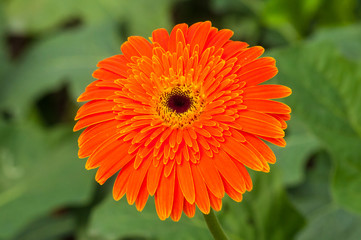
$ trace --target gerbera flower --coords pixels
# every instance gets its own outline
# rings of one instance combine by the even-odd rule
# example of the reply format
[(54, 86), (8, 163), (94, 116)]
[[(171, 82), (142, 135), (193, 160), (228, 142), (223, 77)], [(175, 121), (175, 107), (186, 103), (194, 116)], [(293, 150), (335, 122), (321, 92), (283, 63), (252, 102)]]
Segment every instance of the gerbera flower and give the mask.
[(89, 101), (78, 110), (74, 132), (85, 128), (79, 139), (79, 158), (89, 157), (86, 164), (86, 169), (98, 168), (95, 179), (101, 184), (118, 172), (113, 189), (114, 200), (120, 200), (125, 194), (129, 204), (135, 204), (139, 212), (143, 209), (149, 196), (154, 196), (156, 209), (160, 219), (164, 220), (170, 216), (175, 221), (179, 220), (183, 211), (189, 217), (195, 215), (195, 205), (206, 215), (211, 209), (220, 210), (225, 193), (235, 201), (241, 201), (243, 192), (252, 190), (252, 182), (246, 168), (266, 172), (270, 170), (269, 163), (275, 163), (276, 157), (264, 141), (285, 147), (284, 130), (291, 111), (287, 105), (270, 99), (282, 98), (291, 94), (291, 90), (286, 86), (261, 84), (278, 74), (274, 59), (270, 57), (259, 58), (265, 50), (261, 46), (250, 47), (244, 42), (230, 40), (233, 31), (225, 29), (219, 31), (208, 22), (199, 22), (189, 27), (185, 24), (176, 25), (170, 34), (164, 29), (156, 29), (149, 41), (142, 37), (132, 36), (121, 47), (122, 53), (100, 61), (93, 77), (97, 79), (88, 86), (77, 101)]

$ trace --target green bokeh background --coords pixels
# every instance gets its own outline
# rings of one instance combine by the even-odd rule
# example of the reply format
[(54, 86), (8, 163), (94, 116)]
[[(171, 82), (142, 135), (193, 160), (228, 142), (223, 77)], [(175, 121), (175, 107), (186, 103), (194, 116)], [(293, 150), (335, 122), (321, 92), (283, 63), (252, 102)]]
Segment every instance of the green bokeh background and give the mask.
[(101, 188), (94, 181), (95, 171), (84, 170), (85, 161), (77, 158), (77, 133), (72, 132), (73, 118), (79, 105), (75, 99), (93, 79), (91, 75), (99, 60), (120, 53), (119, 47), (130, 35), (150, 36), (153, 29), (162, 27), (170, 30), (173, 25), (184, 22), (191, 24), (198, 21), (211, 20), (218, 29), (227, 28), (234, 30), (233, 40), (245, 41), (252, 45), (263, 45), (266, 49), (265, 55), (276, 57), (279, 73), (273, 81), (293, 88), (293, 94), (284, 101), (292, 107), (293, 111), (286, 138), (288, 144), (286, 148), (274, 148), (278, 161), (271, 168), (271, 173), (252, 173), (254, 191), (245, 194), (242, 203), (236, 203), (225, 197), (222, 211), (217, 214), (231, 240), (314, 240), (357, 240), (361, 239), (361, 0), (351, 0), (151, 0), (0, 0), (0, 239), (38, 240), (109, 239), (211, 239), (199, 210), (191, 220), (183, 216), (180, 222), (160, 221), (155, 212), (152, 198), (141, 214), (124, 201), (115, 202), (111, 195), (112, 179)]

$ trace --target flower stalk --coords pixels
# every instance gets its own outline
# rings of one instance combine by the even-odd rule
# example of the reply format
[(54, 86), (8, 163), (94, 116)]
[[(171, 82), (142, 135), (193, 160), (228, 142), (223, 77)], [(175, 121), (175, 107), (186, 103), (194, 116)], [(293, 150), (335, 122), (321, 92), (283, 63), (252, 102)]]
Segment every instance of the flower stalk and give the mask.
[(228, 238), (222, 228), (213, 210), (211, 208), (209, 214), (203, 214), (205, 220), (210, 231), (212, 235), (215, 240), (228, 240)]

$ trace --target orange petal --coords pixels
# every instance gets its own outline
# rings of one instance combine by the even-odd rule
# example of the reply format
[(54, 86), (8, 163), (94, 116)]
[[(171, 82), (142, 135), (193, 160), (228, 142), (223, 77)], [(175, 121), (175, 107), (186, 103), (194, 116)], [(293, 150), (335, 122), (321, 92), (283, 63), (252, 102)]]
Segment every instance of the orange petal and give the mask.
[(250, 110), (267, 113), (283, 114), (287, 114), (291, 113), (291, 111), (290, 107), (283, 103), (271, 100), (263, 99), (245, 99), (243, 102), (244, 106), (245, 104), (249, 110)]
[(121, 140), (118, 140), (118, 138), (119, 134), (116, 133), (107, 140), (103, 142), (95, 149), (93, 153), (88, 159), (85, 167), (89, 170), (93, 168), (98, 167), (101, 162), (108, 158), (109, 160), (109, 155), (115, 156), (114, 154), (116, 150), (118, 154), (122, 154), (121, 156), (125, 155), (126, 153), (123, 148), (125, 148), (129, 147), (129, 144), (125, 143)]
[(211, 26), (211, 22), (207, 21), (202, 23), (201, 23), (197, 29), (196, 29), (194, 34), (190, 42), (190, 48), (191, 52), (192, 52), (195, 46), (198, 45), (200, 53), (204, 52), (203, 51), (203, 48), (208, 36)]
[(115, 73), (103, 68), (98, 68), (100, 69), (95, 70), (92, 75), (94, 78), (99, 79), (106, 80), (110, 80), (114, 81), (115, 80), (123, 77), (122, 75)]
[(198, 22), (194, 24), (193, 24), (188, 28), (188, 32), (185, 37), (186, 37), (187, 44), (188, 43), (190, 43), (195, 34), (196, 31), (202, 23), (203, 22)]
[(286, 145), (286, 141), (282, 138), (273, 138), (269, 137), (259, 136), (261, 138), (271, 143), (281, 147), (285, 147)]
[(129, 163), (123, 168), (122, 168), (117, 177), (114, 184), (113, 189), (113, 198), (117, 201), (121, 199), (124, 195), (126, 191), (127, 186), (129, 177), (133, 170), (133, 167), (131, 163)]
[[(280, 138), (284, 137), (285, 134), (282, 128), (281, 129), (281, 124), (275, 119), (273, 117), (267, 116), (269, 118), (267, 122), (266, 117), (262, 119), (248, 115), (241, 115), (240, 113), (240, 117), (235, 121), (242, 127), (242, 131), (258, 135), (267, 137)], [(278, 124), (279, 126), (275, 125), (273, 124)]]
[(203, 154), (201, 160), (197, 166), (203, 178), (203, 179), (207, 186), (210, 191), (216, 196), (220, 198), (224, 197), (224, 187), (220, 176), (218, 171), (215, 166), (214, 159), (209, 157), (205, 154)]
[(273, 152), (269, 147), (269, 146), (262, 141), (262, 140), (257, 137), (253, 136), (255, 135), (245, 133), (244, 135), (247, 140), (250, 144), (254, 146), (254, 148), (258, 150), (266, 160), (267, 162), (272, 163), (272, 164), (276, 162), (276, 158)]
[(222, 57), (222, 58), (226, 60), (231, 58), (238, 54), (245, 49), (248, 45), (247, 43), (238, 41), (227, 41), (225, 45), (223, 47), (224, 51)]
[(281, 118), (286, 121), (290, 120), (291, 118), (290, 114), (272, 114), (272, 116), (279, 116), (277, 117)]
[(243, 95), (244, 99), (272, 99), (283, 98), (288, 96), (292, 93), (291, 89), (285, 86), (281, 85), (258, 85), (256, 86), (252, 86), (244, 88), (244, 91)]
[(243, 132), (242, 134), (239, 130), (232, 128), (230, 128), (229, 131), (231, 132), (231, 136), (238, 142), (245, 142), (246, 140), (243, 134)]
[(128, 38), (129, 43), (134, 47), (141, 57), (142, 56), (146, 56), (150, 58), (152, 57), (152, 46), (150, 42), (144, 38), (139, 36), (132, 36)]
[(214, 159), (215, 164), (217, 168), (223, 177), (236, 191), (241, 192), (245, 192), (245, 182), (244, 182), (240, 173), (237, 169), (236, 165), (235, 165), (233, 160), (229, 157), (227, 153), (226, 153), (221, 149), (220, 148), (219, 154)]
[(176, 176), (175, 182), (174, 197), (173, 208), (171, 213), (171, 217), (173, 221), (179, 221), (180, 218), (182, 214), (183, 209), (184, 199), (182, 192), (179, 185), (177, 177)]
[(113, 108), (115, 104), (113, 101), (101, 100), (94, 100), (84, 104), (82, 107), (80, 107), (76, 115), (75, 120), (91, 115), (106, 112), (113, 111), (112, 108)]
[(153, 30), (152, 37), (152, 41), (155, 42), (159, 43), (159, 44), (164, 50), (168, 50), (168, 47), (169, 35), (166, 29), (160, 28), (162, 29), (158, 29), (154, 31)]
[(173, 161), (168, 161), (166, 165), (165, 163), (164, 172), (164, 176), (167, 177), (168, 177), (173, 170), (175, 163), (174, 159)]
[(280, 122), (281, 126), (282, 129), (286, 129), (287, 128), (287, 124), (286, 121), (277, 114), (271, 114), (270, 112), (269, 116), (270, 115), (276, 119)]
[(81, 94), (77, 100), (79, 102), (81, 102), (93, 100), (99, 100), (108, 99), (111, 97), (116, 95), (115, 92), (116, 91), (120, 89), (105, 88), (95, 87), (92, 88), (88, 90), (88, 89), (83, 93)]
[(163, 172), (163, 164), (157, 165), (159, 166), (154, 166), (154, 164), (151, 164), (148, 171), (147, 180), (147, 188), (150, 195), (153, 196), (155, 193), (157, 189), (159, 184), (160, 178)]
[(207, 151), (211, 149), (206, 139), (202, 136), (198, 136), (198, 143), (203, 147), (205, 151)]
[(224, 185), (226, 193), (228, 194), (230, 198), (237, 202), (241, 202), (242, 200), (242, 193), (241, 193), (237, 191), (223, 178), (222, 178)]
[(211, 207), (216, 211), (220, 211), (222, 207), (222, 199), (220, 198), (215, 197), (211, 192), (208, 192), (210, 200)]
[(191, 166), (194, 181), (195, 189), (195, 202), (197, 205), (200, 211), (205, 214), (208, 214), (210, 210), (210, 200), (209, 200), (207, 188), (198, 168), (193, 164)]
[(116, 127), (118, 123), (116, 120), (111, 120), (107, 122), (104, 122), (101, 124), (94, 125), (85, 129), (80, 136), (78, 140), (79, 150), (78, 154), (79, 158), (83, 158), (88, 156), (93, 153), (96, 148), (102, 143), (112, 137), (116, 131)]
[(174, 195), (175, 181), (175, 171), (171, 171), (173, 172), (168, 176), (170, 177), (164, 177), (164, 175), (161, 176), (159, 185), (155, 194), (155, 200), (156, 210), (160, 219), (164, 220), (170, 216), (173, 206)]
[(183, 138), (186, 144), (190, 147), (192, 147), (192, 140), (187, 129), (183, 129)]
[[(168, 45), (168, 49), (171, 53), (176, 52), (178, 42), (177, 39), (177, 33), (179, 38), (180, 33), (181, 34), (183, 35), (182, 39), (185, 39), (185, 35), (187, 35), (188, 27), (188, 25), (183, 23), (184, 24), (179, 24), (174, 27), (171, 32), (169, 39)], [(183, 41), (184, 40), (180, 41), (185, 45), (185, 40)], [(179, 55), (178, 57), (180, 57)]]
[(152, 162), (153, 157), (149, 157), (145, 159), (144, 159), (139, 167), (133, 171), (129, 179), (127, 190), (127, 195), (126, 193), (127, 200), (130, 205), (132, 205), (138, 197), (139, 191), (150, 166)]
[(275, 126), (280, 127), (281, 125), (279, 121), (273, 117), (271, 115), (255, 111), (246, 109), (238, 112), (240, 118), (247, 118), (252, 120), (261, 121)]
[(105, 69), (111, 72), (124, 77), (127, 77), (128, 75), (127, 71), (130, 69), (127, 64), (128, 62), (124, 55), (116, 55), (105, 59), (101, 61), (97, 64), (97, 67)]
[[(204, 129), (210, 133), (213, 137), (222, 137), (223, 135), (223, 134), (221, 130), (221, 128), (217, 127), (211, 127), (205, 126)], [(207, 139), (207, 141), (210, 141), (210, 139)]]
[(258, 59), (257, 59), (241, 67), (236, 73), (239, 75), (241, 75), (248, 72), (256, 69), (261, 68), (265, 66), (275, 66), (276, 62), (276, 61), (274, 58), (270, 57), (263, 57)]
[(228, 137), (224, 139), (226, 140), (222, 146), (222, 149), (232, 157), (243, 164), (252, 169), (257, 171), (261, 171), (263, 168), (263, 166), (261, 162), (258, 158), (254, 153), (244, 146), (244, 144), (238, 142), (232, 137)]
[(225, 44), (233, 35), (233, 31), (232, 31), (228, 29), (223, 29), (219, 31), (218, 31), (213, 38), (208, 40), (206, 44), (207, 47), (213, 46), (216, 48), (214, 49), (222, 48)]
[(140, 53), (137, 50), (128, 40), (121, 45), (121, 50), (127, 61), (127, 63), (132, 62), (137, 58), (135, 57), (141, 57)]
[(254, 46), (256, 47), (251, 47), (242, 52), (238, 55), (236, 56), (237, 58), (237, 62), (234, 64), (237, 65), (244, 66), (253, 61), (264, 53), (264, 48), (260, 46)]
[(103, 160), (96, 174), (95, 178), (97, 182), (101, 185), (105, 183), (107, 179), (108, 179), (121, 169), (123, 167), (127, 164), (134, 159), (134, 156), (127, 155), (123, 155), (126, 157), (124, 157), (117, 155), (109, 156), (108, 158)]
[(206, 129), (202, 128), (197, 128), (197, 127), (193, 129), (199, 134), (207, 138), (210, 138), (212, 136)]
[(265, 66), (258, 68), (254, 69), (242, 74), (238, 75), (239, 81), (244, 81), (246, 82), (246, 86), (251, 86), (259, 84), (264, 82), (267, 81), (272, 78), (278, 73), (278, 69), (274, 66)]
[(260, 170), (264, 172), (268, 172), (270, 171), (270, 167), (268, 163), (262, 154), (251, 144), (247, 141), (243, 143), (245, 147), (246, 147), (256, 155), (260, 161), (263, 167), (264, 168)]
[(147, 185), (146, 181), (147, 179), (145, 178), (139, 191), (139, 193), (135, 203), (136, 207), (138, 211), (142, 211), (144, 208), (148, 199), (149, 195), (147, 189)]
[(247, 170), (243, 164), (239, 162), (236, 161), (234, 162), (241, 174), (243, 178), (246, 185), (246, 189), (247, 191), (251, 191), (253, 186), (252, 180)]
[(180, 187), (185, 198), (189, 203), (194, 203), (195, 201), (195, 190), (194, 183), (192, 175), (189, 161), (185, 161), (183, 160), (181, 164), (177, 165), (177, 175)]
[(186, 215), (190, 218), (194, 217), (195, 213), (195, 203), (191, 204), (188, 201), (184, 200), (183, 210)]

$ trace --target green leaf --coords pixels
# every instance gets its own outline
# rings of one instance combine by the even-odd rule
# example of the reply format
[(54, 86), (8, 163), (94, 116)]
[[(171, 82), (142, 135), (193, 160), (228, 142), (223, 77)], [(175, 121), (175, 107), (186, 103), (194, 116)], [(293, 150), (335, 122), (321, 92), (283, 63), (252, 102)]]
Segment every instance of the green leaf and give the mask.
[(264, 24), (269, 27), (277, 29), (284, 34), (286, 38), (290, 40), (294, 40), (300, 37), (305, 35), (309, 29), (310, 24), (321, 5), (323, 1), (321, 0), (296, 0), (292, 1), (284, 0), (271, 0), (266, 2), (261, 16)]
[(318, 25), (328, 26), (343, 25), (348, 24), (356, 20), (356, 16), (357, 12), (356, 8), (359, 3), (357, 3), (357, 0), (345, 0), (341, 1), (335, 0), (329, 0), (327, 1), (323, 1), (321, 8), (321, 11), (318, 12)]
[(330, 0), (326, 1), (322, 0), (296, 0), (292, 1), (282, 0), (270, 0), (265, 2), (265, 6), (262, 13), (261, 18), (265, 25), (278, 30), (287, 38), (294, 41), (300, 37), (304, 37), (316, 29), (322, 27), (338, 26), (352, 23), (356, 21), (356, 13), (355, 8), (357, 8), (357, 0), (345, 0), (341, 2), (337, 0)]
[(57, 88), (65, 82), (69, 83), (72, 96), (74, 100), (82, 93), (87, 85), (94, 80), (91, 76), (92, 72), (96, 69), (97, 62), (112, 55), (119, 53), (119, 46), (116, 41), (115, 29), (113, 25), (104, 23), (101, 27), (97, 25), (70, 30), (59, 34), (39, 42), (29, 50), (19, 64), (10, 69), (5, 77), (6, 80), (0, 90), (0, 107), (4, 108), (18, 116), (25, 115), (30, 106), (38, 98), (49, 91)]
[(336, 67), (327, 73), (331, 84), (337, 89), (347, 107), (347, 116), (352, 126), (359, 134), (361, 137), (361, 86), (360, 82), (361, 76), (361, 29), (361, 25), (359, 24), (343, 28), (339, 28), (321, 32), (314, 37), (314, 42), (322, 44), (330, 43), (337, 47), (338, 51), (343, 55), (341, 56), (353, 61), (349, 61), (339, 58), (329, 62), (331, 63), (325, 62), (320, 66), (324, 72), (328, 71), (329, 64), (337, 65), (341, 64), (342, 67)]
[[(304, 219), (289, 201), (284, 190), (278, 170), (274, 168), (271, 170), (273, 175), (272, 177), (267, 174), (260, 174), (254, 183), (254, 195), (256, 197), (248, 199), (252, 204), (253, 212), (259, 233), (256, 234), (256, 239), (292, 239), (298, 231), (304, 224)], [(278, 228), (282, 224), (282, 229)], [(283, 221), (287, 218), (287, 222)]]
[(90, 237), (99, 236), (103, 237), (103, 239), (118, 239), (124, 237), (142, 237), (154, 239), (193, 239), (210, 239), (211, 236), (207, 229), (206, 225), (201, 216), (200, 217), (197, 213), (195, 218), (190, 219), (184, 215), (179, 222), (174, 222), (168, 218), (166, 221), (160, 221), (154, 208), (154, 203), (152, 198), (148, 199), (148, 202), (145, 208), (141, 213), (137, 211), (134, 206), (129, 206), (124, 198), (117, 203), (110, 195), (109, 198), (96, 207), (92, 215), (88, 233)]
[(233, 233), (229, 235), (231, 239), (266, 240), (292, 239), (296, 234), (304, 225), (304, 219), (301, 214), (297, 211), (288, 198), (283, 185), (280, 172), (278, 168), (272, 166), (271, 172), (266, 174), (258, 173), (253, 174), (252, 178), (254, 183), (254, 188), (251, 192), (243, 194), (243, 200), (240, 204), (230, 200), (225, 202), (223, 209), (220, 213), (220, 219), (227, 233)]
[(28, 32), (32, 33), (50, 29), (51, 28), (70, 18), (75, 16), (75, 9), (77, 1), (69, 0), (55, 1), (57, 0), (34, 0), (30, 1), (24, 0), (13, 0), (7, 1), (6, 10), (6, 14), (10, 27), (13, 32), (21, 33)]
[(0, 2), (0, 67), (0, 83), (4, 82), (3, 75), (7, 69), (9, 64), (8, 61), (8, 57), (7, 52), (5, 38), (6, 40), (6, 31), (5, 20), (3, 14), (4, 10), (3, 9), (4, 2)]
[(357, 213), (361, 216), (361, 165), (360, 161), (361, 157), (361, 142), (359, 138), (355, 139), (344, 139), (345, 143), (334, 153), (335, 157), (338, 161), (336, 164), (335, 175), (334, 173), (333, 191), (336, 201), (346, 209)]
[[(120, 21), (127, 24), (128, 35), (140, 35), (145, 37), (150, 36), (151, 31), (160, 27), (169, 27), (171, 22), (171, 7), (174, 1), (164, 0), (155, 0), (151, 1), (145, 0), (135, 0), (131, 1), (123, 0), (119, 1), (109, 0), (76, 0), (78, 1), (68, 0), (59, 1), (53, 0), (13, 0), (7, 2), (6, 9), (6, 17), (11, 30), (18, 33), (33, 33), (45, 32), (57, 27), (69, 20), (79, 18), (88, 25), (99, 25), (100, 22), (111, 22), (115, 23)], [(102, 26), (98, 26), (100, 30)]]
[(131, 35), (142, 36), (146, 38), (150, 37), (153, 30), (157, 28), (170, 28), (172, 20), (171, 12), (171, 8), (175, 0), (154, 0), (150, 1), (146, 0), (121, 1), (105, 0), (93, 0), (95, 1), (82, 0), (83, 4), (82, 13), (86, 22), (95, 23), (104, 18), (116, 21), (121, 21), (125, 26), (124, 30), (128, 36), (121, 35), (125, 38)]
[(305, 181), (301, 184), (288, 190), (288, 194), (290, 197), (291, 201), (300, 212), (308, 219), (312, 219), (318, 212), (323, 210), (333, 204), (334, 202), (331, 195), (331, 183), (332, 163), (330, 155), (323, 151), (321, 151), (314, 156), (308, 163)]
[[(211, 6), (213, 10), (214, 11), (218, 13), (223, 13), (228, 12), (231, 10), (237, 9), (238, 11), (241, 10), (246, 10), (244, 4), (247, 4), (241, 1), (237, 0), (226, 0), (228, 1), (220, 0), (211, 0)], [(256, 2), (258, 1), (254, 1), (252, 2)]]
[(312, 42), (331, 43), (339, 49), (344, 56), (351, 60), (357, 61), (361, 61), (361, 24), (352, 25), (335, 28), (330, 28), (322, 29), (315, 34), (311, 39)]
[(289, 187), (294, 186), (300, 183), (304, 180), (305, 176), (305, 165), (310, 156), (317, 151), (320, 147), (319, 141), (317, 139), (306, 127), (302, 122), (296, 118), (292, 117), (292, 119), (288, 125), (286, 139), (287, 145), (285, 148), (273, 147), (275, 154), (277, 157), (277, 164), (280, 168), (282, 175), (284, 184)]
[(341, 239), (346, 240), (359, 240), (361, 235), (361, 228), (359, 227), (361, 224), (361, 217), (350, 213), (344, 210), (336, 208), (331, 208), (311, 220), (306, 228), (302, 230), (299, 234), (296, 239), (299, 240), (312, 240), (316, 239), (321, 240), (337, 240)]
[(295, 115), (302, 119), (325, 146), (335, 161), (336, 172), (333, 184), (333, 193), (337, 201), (346, 208), (361, 214), (361, 192), (355, 189), (361, 189), (361, 164), (360, 160), (361, 154), (361, 121), (360, 101), (361, 85), (359, 79), (361, 79), (361, 62), (352, 62), (346, 59), (336, 47), (325, 42), (308, 43), (304, 46), (297, 46), (278, 51), (273, 54), (278, 60), (279, 72), (278, 78), (281, 83), (290, 86), (293, 90), (293, 94), (286, 100), (290, 105)]
[(16, 235), (13, 239), (30, 240), (57, 240), (64, 239), (64, 237), (70, 236), (74, 231), (76, 225), (74, 216), (67, 214), (58, 214), (61, 216), (48, 216), (39, 218), (32, 222), (23, 229), (18, 233)]
[(84, 170), (84, 163), (77, 158), (77, 152), (76, 135), (71, 132), (71, 127), (60, 128), (52, 130), (44, 130), (33, 124), (29, 123), (17, 124), (18, 125), (0, 122), (0, 225), (0, 237), (7, 238), (11, 237), (20, 229), (24, 228), (33, 218), (37, 218), (66, 205), (83, 204), (87, 201), (91, 190), (91, 185), (90, 174)]

